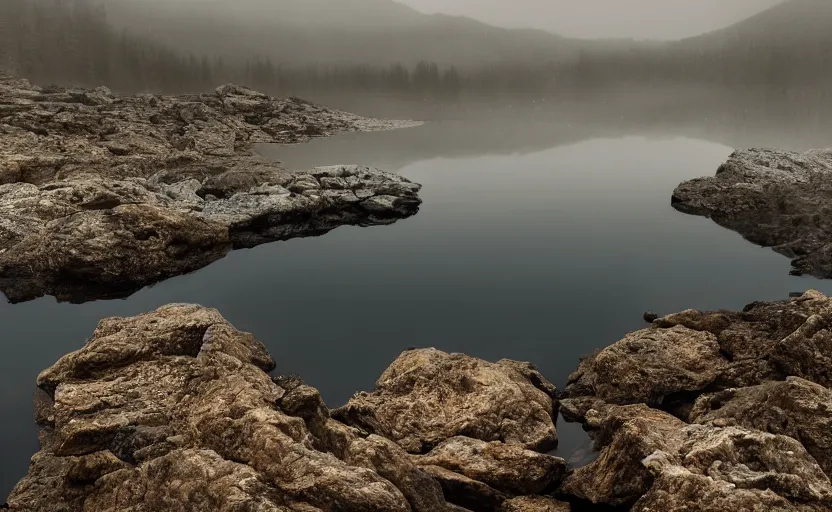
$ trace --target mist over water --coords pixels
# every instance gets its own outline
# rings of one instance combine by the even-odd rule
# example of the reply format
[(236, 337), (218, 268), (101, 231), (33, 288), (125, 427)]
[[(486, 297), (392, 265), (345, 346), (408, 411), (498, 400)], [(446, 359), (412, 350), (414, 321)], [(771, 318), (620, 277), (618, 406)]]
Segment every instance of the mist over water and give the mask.
[[(739, 309), (751, 301), (782, 299), (811, 287), (832, 294), (832, 282), (789, 276), (789, 260), (702, 219), (673, 211), (670, 192), (683, 180), (710, 174), (737, 148), (776, 147), (798, 150), (830, 146), (832, 128), (832, 3), (827, 0), (734, 0), (730, 2), (666, 0), (518, 0), (514, 2), (459, 0), (242, 0), (236, 3), (205, 0), (3, 0), (0, 4), (0, 69), (42, 85), (107, 86), (120, 93), (193, 94), (233, 81), (279, 97), (289, 94), (367, 116), (424, 120), (425, 126), (400, 131), (349, 134), (296, 146), (257, 146), (258, 153), (291, 169), (338, 164), (368, 165), (399, 173), (423, 185), (420, 214), (386, 227), (342, 227), (322, 237), (279, 242), (233, 253), (205, 269), (151, 286), (124, 300), (61, 305), (49, 297), (17, 305), (0, 304), (5, 345), (0, 364), (0, 408), (6, 418), (0, 429), (0, 495), (7, 495), (38, 448), (31, 403), (37, 374), (68, 352), (80, 348), (103, 317), (136, 315), (169, 303), (197, 303), (216, 308), (239, 329), (253, 332), (277, 359), (277, 373), (296, 374), (320, 390), (331, 408), (343, 404), (355, 391), (366, 390), (398, 354), (410, 347), (433, 347), (494, 360), (508, 358), (532, 362), (561, 389), (580, 358), (643, 326), (643, 311), (666, 313), (687, 309)], [(564, 426), (559, 454), (568, 457), (584, 438)]]

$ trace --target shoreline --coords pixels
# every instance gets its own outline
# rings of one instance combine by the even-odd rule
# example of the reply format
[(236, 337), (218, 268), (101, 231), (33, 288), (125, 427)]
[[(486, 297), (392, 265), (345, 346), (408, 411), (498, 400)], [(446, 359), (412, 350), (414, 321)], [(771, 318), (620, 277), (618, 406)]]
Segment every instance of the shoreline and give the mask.
[[(345, 406), (330, 411), (317, 391), (296, 377), (269, 377), (275, 362), (255, 336), (235, 330), (217, 311), (192, 305), (171, 305), (137, 317), (103, 319), (85, 348), (66, 356), (40, 375), (36, 415), (41, 426), (42, 449), (9, 500), (10, 510), (113, 510), (114, 504), (182, 503), (177, 488), (183, 482), (214, 511), (235, 504), (265, 510), (564, 511), (604, 506), (643, 512), (659, 509), (822, 511), (832, 506), (832, 362), (827, 322), (832, 321), (832, 299), (811, 290), (797, 299), (748, 305), (743, 312), (691, 310), (656, 318), (650, 326), (581, 361), (562, 394), (530, 363), (503, 360), (495, 363), (432, 349), (408, 349), (381, 375), (373, 392), (357, 393)], [(563, 459), (545, 454), (556, 444), (558, 416), (581, 423), (593, 439), (599, 457), (585, 466), (571, 470)]]
[(367, 226), (391, 223), (418, 213), (420, 186), (400, 176), (376, 169), (351, 165), (290, 172), (253, 154), (253, 143), (298, 143), (343, 132), (390, 130), (418, 126), (419, 122), (370, 119), (318, 106), (296, 98), (276, 99), (239, 86), (226, 85), (209, 94), (177, 96), (140, 95), (119, 97), (103, 87), (92, 90), (34, 86), (24, 80), (4, 78), (0, 80), (0, 139), (6, 144), (0, 154), (0, 289), (13, 304), (52, 294), (60, 301), (83, 302), (96, 299), (125, 297), (150, 284), (202, 268), (233, 250), (291, 238), (322, 234), (341, 225)]

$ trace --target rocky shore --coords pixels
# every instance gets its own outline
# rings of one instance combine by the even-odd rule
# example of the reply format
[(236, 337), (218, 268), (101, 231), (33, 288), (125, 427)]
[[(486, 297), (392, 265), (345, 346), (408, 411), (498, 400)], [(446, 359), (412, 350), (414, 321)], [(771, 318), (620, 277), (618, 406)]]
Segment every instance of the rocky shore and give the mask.
[(252, 154), (253, 143), (296, 143), (348, 131), (386, 130), (411, 126), (416, 123), (369, 119), (292, 99), (275, 99), (242, 87), (228, 85), (208, 94), (171, 97), (154, 95), (117, 96), (105, 88), (89, 90), (34, 86), (23, 80), (0, 77), (0, 289), (12, 303), (48, 295), (74, 302), (126, 296), (149, 284), (206, 266), (236, 248), (249, 248), (266, 242), (322, 234), (338, 226), (387, 224), (418, 212), (420, 187), (399, 176), (367, 167), (339, 166), (292, 173)]
[(709, 217), (719, 224), (738, 233), (751, 242), (774, 250), (792, 259), (793, 274), (832, 278), (832, 171), (832, 149), (810, 151), (803, 153), (778, 150), (750, 149), (735, 152), (718, 170), (715, 176), (691, 180), (680, 185), (673, 194), (672, 201), (674, 207), (682, 212)]
[[(204, 511), (459, 511), (536, 512), (580, 510), (685, 511), (832, 511), (832, 299), (812, 291), (788, 301), (750, 304), (744, 311), (684, 312), (656, 318), (650, 326), (581, 361), (562, 395), (531, 364), (505, 360), (494, 363), (432, 349), (405, 351), (380, 377), (373, 392), (357, 393), (345, 406), (330, 411), (317, 391), (297, 378), (269, 376), (275, 361), (253, 335), (237, 331), (217, 311), (193, 305), (171, 305), (138, 317), (104, 319), (84, 348), (65, 357), (39, 376), (36, 416), (41, 427), (41, 451), (33, 458), (29, 473), (9, 496), (8, 509), (27, 512)], [(582, 468), (568, 468), (564, 460), (547, 454), (557, 443), (556, 423), (559, 411), (567, 420), (581, 422), (594, 440), (599, 457)]]

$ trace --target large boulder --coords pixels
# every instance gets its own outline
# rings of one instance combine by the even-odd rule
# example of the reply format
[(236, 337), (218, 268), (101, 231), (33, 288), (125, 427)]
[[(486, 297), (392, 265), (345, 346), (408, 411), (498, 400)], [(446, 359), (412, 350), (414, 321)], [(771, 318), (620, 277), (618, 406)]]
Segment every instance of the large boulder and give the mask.
[(617, 343), (583, 360), (578, 369), (569, 379), (569, 383), (565, 391), (566, 396), (580, 396), (591, 395), (615, 404), (644, 403), (650, 405), (660, 405), (671, 395), (703, 389), (717, 379), (728, 365), (728, 361), (720, 354), (720, 347), (714, 334), (678, 326), (668, 329), (647, 329), (630, 334)]
[(558, 445), (555, 425), (556, 409), (554, 400), (555, 388), (531, 365), (510, 361), (490, 362), (460, 354), (448, 354), (435, 349), (405, 351), (379, 378), (374, 393), (358, 393), (343, 407), (333, 413), (341, 421), (395, 441), (410, 453), (423, 455), (450, 438), (461, 436), (488, 442), (495, 441), (518, 445), (532, 450), (547, 451)]

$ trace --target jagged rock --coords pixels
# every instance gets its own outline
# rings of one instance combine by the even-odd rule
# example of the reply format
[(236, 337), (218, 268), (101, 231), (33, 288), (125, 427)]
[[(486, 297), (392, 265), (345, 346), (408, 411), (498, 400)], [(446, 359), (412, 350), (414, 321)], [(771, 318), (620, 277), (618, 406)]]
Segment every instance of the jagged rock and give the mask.
[[(588, 427), (597, 444), (603, 448), (598, 459), (567, 477), (562, 488), (564, 492), (599, 504), (630, 505), (641, 499), (645, 503), (660, 499), (652, 497), (654, 482), (659, 482), (656, 493), (667, 493), (666, 488), (701, 488), (699, 476), (706, 475), (710, 480), (708, 493), (719, 495), (717, 491), (733, 488), (748, 491), (750, 503), (763, 503), (772, 492), (777, 501), (809, 506), (816, 511), (832, 506), (832, 485), (817, 463), (796, 439), (735, 427), (718, 428), (713, 426), (687, 425), (674, 417), (642, 405), (629, 406), (608, 406), (588, 411)], [(693, 510), (719, 510), (713, 505), (678, 490), (670, 502)]]
[(567, 477), (562, 486), (564, 492), (597, 504), (622, 505), (634, 502), (649, 489), (652, 477), (647, 469), (640, 463), (644, 458), (659, 450), (669, 450), (668, 446), (681, 443), (680, 433), (685, 423), (669, 415), (642, 405), (627, 406), (607, 406), (601, 409), (590, 409), (586, 414), (586, 426), (595, 441), (596, 448), (602, 449), (598, 458), (590, 464), (576, 470)]
[(527, 497), (520, 497), (505, 501), (502, 506), (500, 512), (571, 512), (571, 504), (549, 498), (537, 496), (529, 496)]
[(832, 277), (832, 212), (829, 205), (829, 192), (832, 185), (832, 150), (814, 150), (803, 153), (764, 149), (736, 151), (718, 170), (714, 177), (700, 178), (683, 183), (673, 192), (672, 205), (682, 212), (708, 217), (724, 227), (736, 231), (751, 242), (774, 250), (792, 259), (793, 273), (798, 275), (807, 274), (822, 278)]
[(595, 461), (567, 475), (560, 493), (611, 506), (632, 506), (636, 511), (675, 510), (701, 511), (744, 510), (773, 510), (816, 511), (832, 509), (832, 488), (828, 476), (832, 439), (832, 393), (827, 387), (832, 380), (831, 336), (827, 326), (832, 325), (832, 300), (814, 290), (787, 301), (752, 303), (741, 312), (690, 310), (655, 319), (650, 329), (631, 334), (618, 343), (581, 363), (567, 388), (559, 408), (567, 420), (581, 422), (601, 452)]
[(375, 471), (384, 478), (392, 482), (403, 494), (407, 499), (414, 512), (440, 512), (444, 510), (453, 510), (447, 505), (441, 485), (427, 473), (413, 464), (406, 453), (397, 445), (393, 442), (375, 435), (371, 435), (365, 439), (357, 439), (351, 443), (345, 460), (355, 466), (366, 467)]
[(423, 466), (422, 469), (432, 478), (440, 483), (445, 497), (448, 501), (476, 512), (489, 512), (498, 510), (508, 498), (505, 494), (484, 483), (438, 466)]
[[(93, 91), (36, 87), (23, 80), (0, 78), (0, 142), (0, 288), (13, 303), (49, 294), (75, 302), (128, 295), (148, 284), (205, 266), (231, 249), (302, 236), (319, 235), (343, 224), (365, 225), (388, 224), (418, 211), (420, 187), (399, 176), (364, 167), (346, 166), (291, 173), (252, 155), (249, 147), (255, 142), (294, 143), (346, 131), (392, 129), (415, 123), (367, 119), (293, 99), (280, 100), (237, 86), (224, 86), (209, 94), (172, 97), (147, 95), (117, 97), (104, 88)], [(134, 215), (131, 233), (107, 231), (126, 208), (147, 211), (147, 219)], [(54, 244), (75, 249), (82, 256), (54, 258)], [(143, 267), (134, 272), (136, 250), (144, 255)], [(190, 236), (191, 227), (197, 232), (212, 231), (209, 237)], [(145, 228), (162, 218), (165, 225)]]
[(658, 406), (670, 395), (703, 389), (719, 377), (728, 364), (719, 352), (720, 348), (715, 336), (707, 332), (697, 331), (682, 327), (674, 327), (669, 329), (647, 329), (630, 334), (617, 343), (582, 361), (577, 371), (571, 376), (564, 395), (571, 397), (591, 395), (613, 403), (644, 403)]
[(555, 422), (556, 412), (553, 397), (556, 389), (531, 365), (509, 361), (492, 363), (460, 354), (449, 354), (433, 349), (405, 351), (379, 378), (374, 393), (358, 393), (343, 407), (333, 412), (336, 419), (395, 441), (410, 453), (426, 453), (444, 441), (457, 436), (463, 436), (484, 441), (501, 441), (545, 452), (557, 445)]
[(690, 416), (691, 422), (719, 426), (738, 426), (791, 437), (800, 441), (828, 475), (832, 475), (832, 390), (798, 377), (790, 377), (787, 381), (769, 382), (759, 386), (726, 390), (715, 394), (705, 395), (697, 400)]
[(455, 437), (442, 443), (426, 455), (415, 457), (416, 464), (422, 466), (436, 466), (450, 470), (486, 484), (500, 491), (516, 495), (528, 495), (541, 494), (548, 490), (553, 490), (562, 480), (566, 470), (566, 464), (563, 459), (524, 449), (520, 446), (499, 442), (486, 442), (465, 437)]
[(38, 385), (54, 400), (38, 415), (43, 418), (42, 447), (27, 475), (8, 498), (11, 510), (33, 511), (268, 510), (294, 511), (323, 510), (412, 511), (403, 493), (375, 470), (347, 463), (321, 447), (327, 440), (315, 439), (302, 417), (289, 415), (276, 404), (282, 403), (288, 409), (305, 401), (297, 397), (282, 401), (290, 393), (273, 382), (266, 372), (275, 365), (262, 344), (251, 335), (237, 332), (215, 310), (176, 304), (136, 318), (103, 320), (84, 348), (67, 356), (39, 376)]
[[(64, 357), (39, 375), (35, 417), (41, 426), (41, 450), (33, 457), (29, 472), (9, 496), (8, 508), (23, 512), (148, 512), (160, 510), (320, 512), (434, 512), (495, 511), (508, 499), (555, 490), (565, 474), (564, 460), (525, 449), (524, 445), (457, 437), (442, 443), (427, 455), (412, 455), (392, 440), (334, 420), (320, 393), (297, 377), (269, 377), (276, 363), (255, 336), (235, 330), (216, 310), (178, 303), (132, 318), (103, 319), (83, 348)], [(528, 421), (531, 426), (553, 434), (554, 425), (541, 420), (540, 411), (551, 423), (553, 387), (528, 364), (509, 361), (493, 364), (467, 357), (426, 351), (421, 355), (446, 360), (454, 369), (454, 378), (477, 384), (472, 400), (491, 401), (480, 406), (505, 423)], [(467, 400), (444, 404), (446, 417), (470, 421)], [(511, 402), (521, 398), (532, 404), (522, 408)], [(500, 416), (496, 411), (517, 412), (517, 416)]]
[(101, 297), (115, 297), (136, 291), (147, 284), (203, 267), (225, 256), (231, 247), (227, 228), (221, 224), (175, 210), (131, 203), (106, 210), (84, 211), (49, 222), (42, 229), (28, 236), (0, 256), (0, 285), (9, 299), (15, 301), (33, 299), (49, 293), (66, 300), (81, 301), (92, 293)]

